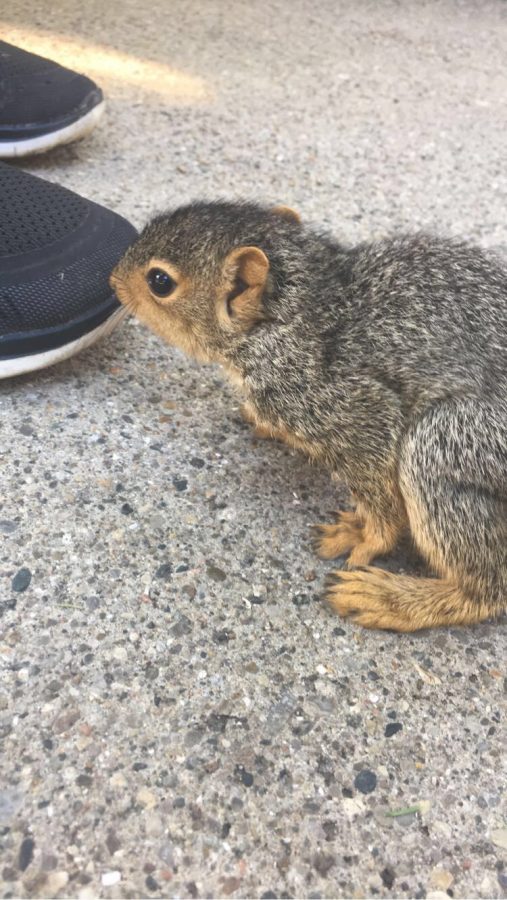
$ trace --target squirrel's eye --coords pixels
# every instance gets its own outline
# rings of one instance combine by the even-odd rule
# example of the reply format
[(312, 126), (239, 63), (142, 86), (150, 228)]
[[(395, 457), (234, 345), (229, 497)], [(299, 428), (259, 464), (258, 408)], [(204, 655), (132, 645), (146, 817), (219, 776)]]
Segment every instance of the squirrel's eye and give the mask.
[(147, 274), (147, 281), (151, 291), (158, 297), (164, 298), (170, 295), (175, 289), (177, 285), (176, 281), (165, 271), (159, 268), (151, 268)]

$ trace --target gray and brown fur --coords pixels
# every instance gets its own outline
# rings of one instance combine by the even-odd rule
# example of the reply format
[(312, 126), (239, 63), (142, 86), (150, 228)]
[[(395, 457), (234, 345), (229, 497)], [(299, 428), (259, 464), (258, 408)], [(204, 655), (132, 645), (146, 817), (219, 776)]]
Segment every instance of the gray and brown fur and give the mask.
[[(410, 631), (431, 626), (472, 623), (500, 613), (507, 606), (507, 268), (474, 246), (420, 234), (387, 239), (350, 248), (301, 224), (298, 217), (285, 207), (271, 209), (247, 203), (195, 203), (158, 218), (148, 225), (115, 271), (112, 282), (121, 301), (165, 339), (202, 360), (220, 362), (241, 390), (247, 417), (265, 434), (286, 440), (347, 481), (356, 504), (355, 512), (342, 513), (335, 524), (318, 526), (317, 551), (326, 558), (348, 554), (349, 571), (338, 571), (328, 588), (327, 599), (338, 612), (365, 626)], [(392, 551), (406, 528), (437, 578), (404, 577), (368, 565), (375, 556)], [(178, 287), (165, 301), (153, 296), (145, 277), (153, 266), (169, 271)]]

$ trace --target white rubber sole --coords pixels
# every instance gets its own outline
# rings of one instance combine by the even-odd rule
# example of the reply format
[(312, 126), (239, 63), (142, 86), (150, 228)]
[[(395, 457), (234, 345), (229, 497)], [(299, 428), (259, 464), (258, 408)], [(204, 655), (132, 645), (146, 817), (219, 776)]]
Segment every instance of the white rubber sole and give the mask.
[(32, 355), (4, 360), (0, 360), (0, 378), (12, 377), (45, 368), (65, 360), (89, 347), (112, 332), (127, 315), (127, 310), (122, 308), (116, 311), (104, 322), (92, 331), (72, 342), (52, 350)]
[(95, 128), (104, 113), (106, 103), (104, 100), (85, 115), (68, 126), (41, 136), (24, 140), (0, 142), (0, 159), (7, 159), (45, 152), (57, 146), (69, 143), (82, 138)]

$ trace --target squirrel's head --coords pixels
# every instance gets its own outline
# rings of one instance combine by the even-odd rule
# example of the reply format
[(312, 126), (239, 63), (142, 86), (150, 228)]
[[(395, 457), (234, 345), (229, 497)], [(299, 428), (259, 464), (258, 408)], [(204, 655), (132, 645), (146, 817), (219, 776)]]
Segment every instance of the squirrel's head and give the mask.
[(280, 245), (290, 245), (290, 234), (300, 230), (299, 216), (287, 207), (264, 208), (250, 203), (217, 202), (213, 203), (195, 203), (158, 217), (145, 227), (139, 238), (129, 249), (112, 274), (111, 284), (121, 303), (162, 338), (202, 361), (226, 361), (228, 349), (240, 338), (270, 318), (269, 299), (277, 290)]

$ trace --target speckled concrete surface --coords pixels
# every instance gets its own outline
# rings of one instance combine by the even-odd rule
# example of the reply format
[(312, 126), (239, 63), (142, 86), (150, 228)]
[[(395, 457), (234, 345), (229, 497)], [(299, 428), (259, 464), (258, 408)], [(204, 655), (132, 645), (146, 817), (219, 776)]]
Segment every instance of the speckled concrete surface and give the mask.
[[(1, 384), (1, 657), (0, 710), (3, 745), (0, 792), (2, 897), (394, 897), (502, 897), (507, 891), (507, 815), (505, 802), (506, 624), (405, 636), (365, 633), (335, 618), (318, 600), (326, 566), (311, 555), (308, 524), (323, 519), (346, 497), (296, 454), (279, 445), (256, 442), (239, 417), (237, 400), (215, 370), (197, 367), (131, 322), (98, 348), (42, 374)], [(1, 12), (3, 37), (87, 71), (98, 79), (110, 98), (107, 119), (90, 139), (24, 165), (118, 210), (139, 225), (155, 210), (196, 197), (245, 196), (289, 203), (353, 241), (397, 228), (430, 227), (475, 238), (486, 245), (507, 246), (506, 79), (507, 5), (503, 2), (383, 2), (194, 0), (79, 4), (72, 0), (42, 7), (33, 0), (16, 0)]]

